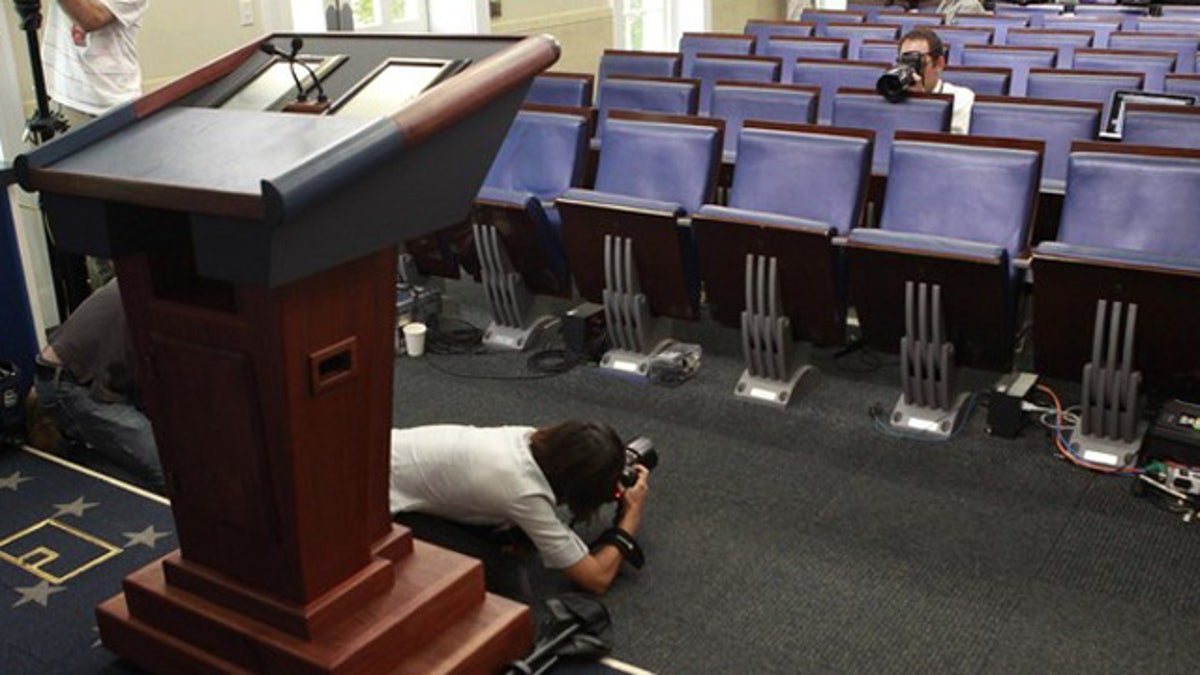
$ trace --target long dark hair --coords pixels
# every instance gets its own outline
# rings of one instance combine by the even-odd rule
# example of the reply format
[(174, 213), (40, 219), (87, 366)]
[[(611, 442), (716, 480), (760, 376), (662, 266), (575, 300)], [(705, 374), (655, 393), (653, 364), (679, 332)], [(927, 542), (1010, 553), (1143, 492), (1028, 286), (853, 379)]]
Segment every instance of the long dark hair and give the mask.
[(537, 429), (530, 440), (532, 455), (549, 482), (559, 502), (568, 505), (575, 522), (590, 520), (604, 504), (614, 499), (614, 492), (624, 466), (624, 444), (612, 428), (602, 423), (573, 420)]

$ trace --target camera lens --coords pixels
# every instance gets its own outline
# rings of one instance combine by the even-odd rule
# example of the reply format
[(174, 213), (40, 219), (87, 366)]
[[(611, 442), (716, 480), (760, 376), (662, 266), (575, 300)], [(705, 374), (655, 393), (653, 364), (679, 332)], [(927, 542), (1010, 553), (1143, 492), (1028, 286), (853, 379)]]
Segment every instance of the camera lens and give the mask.
[(915, 70), (911, 65), (901, 64), (887, 71), (877, 80), (876, 87), (877, 92), (890, 102), (895, 103), (900, 101), (907, 97), (909, 88), (915, 81)]

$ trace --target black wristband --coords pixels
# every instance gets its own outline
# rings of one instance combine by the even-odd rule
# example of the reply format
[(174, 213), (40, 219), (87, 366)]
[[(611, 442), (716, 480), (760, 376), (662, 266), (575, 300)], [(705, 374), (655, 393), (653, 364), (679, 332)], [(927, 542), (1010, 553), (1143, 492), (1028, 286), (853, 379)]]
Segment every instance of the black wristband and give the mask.
[(598, 548), (609, 543), (615, 546), (623, 558), (638, 570), (643, 566), (645, 561), (643, 552), (633, 535), (619, 527), (612, 527), (601, 534), (593, 544), (592, 548)]

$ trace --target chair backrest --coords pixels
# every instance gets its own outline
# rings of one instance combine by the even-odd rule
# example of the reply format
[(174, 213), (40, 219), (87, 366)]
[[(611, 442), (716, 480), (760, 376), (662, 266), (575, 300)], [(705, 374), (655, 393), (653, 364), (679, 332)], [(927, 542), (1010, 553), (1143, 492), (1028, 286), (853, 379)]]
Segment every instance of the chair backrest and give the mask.
[(755, 36), (728, 33), (688, 32), (682, 35), (680, 39), (680, 52), (682, 56), (681, 76), (685, 78), (692, 78), (692, 68), (696, 55), (701, 53), (710, 54), (751, 55), (755, 47)]
[(1121, 25), (1120, 30), (1127, 31), (1137, 30), (1138, 21), (1147, 15), (1148, 6), (1139, 7), (1135, 6), (1108, 4), (1076, 4), (1075, 13), (1078, 17), (1089, 20), (1096, 19), (1112, 21), (1118, 21)]
[(833, 121), (834, 126), (845, 128), (861, 128), (875, 130), (875, 146), (871, 173), (879, 175), (889, 175), (890, 143), (897, 130), (929, 131), (938, 132), (949, 131), (953, 101), (952, 95), (913, 95), (897, 103), (890, 103), (873, 90), (841, 88), (837, 91), (834, 102)]
[(516, 116), (484, 181), (484, 186), (510, 191), (531, 193), (543, 201), (553, 200), (571, 187), (581, 185), (586, 161), (589, 119), (581, 114), (538, 112), (522, 110)]
[(872, 62), (893, 63), (896, 59), (898, 55), (899, 44), (898, 41), (885, 41), (865, 40), (860, 47), (859, 60)]
[(1041, 186), (1043, 191), (1061, 192), (1065, 185), (1068, 156), (1072, 142), (1083, 140), (1096, 140), (1103, 118), (1103, 105), (1095, 102), (1065, 101), (1025, 98), (977, 96), (972, 108), (971, 135), (1013, 138), (1032, 138), (1045, 142)]
[(755, 54), (762, 55), (769, 54), (768, 47), (772, 39), (782, 37), (813, 37), (815, 25), (807, 22), (791, 21), (780, 21), (751, 19), (746, 22), (744, 33), (755, 37)]
[(612, 75), (643, 77), (680, 77), (681, 55), (677, 52), (661, 52), (618, 50), (606, 49), (601, 56), (598, 75), (601, 81)]
[(968, 44), (993, 44), (995, 29), (986, 27), (969, 27), (957, 26), (941, 26), (936, 29), (937, 34), (948, 50), (947, 65), (961, 65), (963, 47)]
[(826, 37), (826, 25), (830, 23), (866, 23), (866, 14), (862, 12), (831, 10), (822, 10), (805, 8), (801, 15), (801, 21), (815, 24), (813, 35), (817, 37)]
[(552, 72), (548, 72), (535, 77), (525, 101), (531, 104), (576, 107), (591, 107), (593, 98), (594, 75), (589, 74)]
[(917, 233), (1002, 246), (1012, 261), (1026, 247), (1037, 201), (1041, 167), (1042, 143), (1038, 141), (1010, 139), (1000, 146), (994, 140), (939, 134), (899, 132), (891, 150), (891, 166), (880, 225), (883, 230)]
[(791, 83), (796, 59), (809, 59), (842, 60), (846, 58), (849, 40), (833, 38), (775, 38), (769, 43), (767, 55), (782, 58), (782, 64), (781, 83)]
[(953, 25), (961, 27), (977, 27), (992, 28), (994, 32), (992, 44), (997, 45), (1002, 45), (1006, 44), (1007, 31), (1012, 28), (1025, 28), (1029, 26), (1029, 17), (1022, 15), (1002, 15), (961, 13), (956, 15)]
[(825, 26), (827, 36), (833, 38), (843, 38), (848, 40), (847, 59), (858, 59), (863, 40), (896, 40), (898, 36), (898, 27), (894, 25), (858, 23), (830, 23)]
[(1077, 49), (1075, 55), (1075, 68), (1081, 70), (1097, 70), (1131, 72), (1142, 72), (1145, 76), (1143, 87), (1145, 91), (1162, 93), (1166, 75), (1172, 71), (1176, 58), (1175, 52), (1114, 50)]
[(1200, 150), (1200, 108), (1192, 106), (1155, 105), (1131, 103), (1125, 106), (1122, 127), (1122, 142), (1127, 144), (1186, 148)]
[(1112, 96), (1115, 91), (1122, 90), (1132, 91), (1141, 90), (1145, 77), (1141, 72), (1115, 72), (1079, 70), (1067, 71), (1048, 69), (1032, 69), (1029, 74), (1026, 94), (1029, 98), (1099, 102), (1103, 105), (1103, 119), (1107, 120), (1112, 102)]
[(1057, 240), (1068, 244), (1139, 251), (1183, 258), (1200, 258), (1200, 227), (1196, 227), (1196, 214), (1200, 212), (1200, 151), (1103, 143), (1075, 143), (1069, 159), (1067, 186)]
[(1200, 47), (1200, 34), (1156, 32), (1125, 32), (1112, 35), (1109, 48), (1120, 50), (1149, 51), (1174, 51), (1177, 55), (1174, 72), (1185, 74), (1194, 73), (1198, 47)]
[(1096, 48), (1107, 48), (1111, 34), (1121, 29), (1121, 22), (1117, 20), (1074, 15), (1063, 15), (1065, 16), (1046, 17), (1044, 24), (1047, 30), (1084, 30), (1092, 32), (1094, 36), (1092, 46)]
[(714, 88), (711, 116), (725, 121), (724, 148), (726, 161), (731, 161), (735, 158), (739, 134), (745, 120), (760, 120), (774, 122), (798, 124), (815, 124), (820, 93), (819, 87), (779, 84), (760, 84), (725, 82), (718, 82)]
[(1196, 33), (1200, 32), (1200, 21), (1167, 17), (1141, 17), (1136, 20), (1136, 31), (1146, 32)]
[(1007, 3), (996, 3), (994, 10), (996, 15), (1015, 15), (1028, 17), (1030, 28), (1042, 28), (1046, 18), (1060, 15), (1063, 9), (1062, 5), (1054, 4), (1023, 4), (1019, 5)]
[(859, 223), (866, 194), (872, 151), (872, 133), (866, 130), (848, 129), (832, 129), (827, 127), (765, 124), (752, 122), (743, 129), (739, 143), (739, 161), (728, 201), (731, 207), (784, 215), (825, 223), (844, 235)]
[(701, 84), (698, 114), (707, 115), (711, 111), (713, 88), (717, 80), (742, 82), (779, 83), (782, 60), (778, 57), (698, 54), (694, 62), (692, 74)]
[(1091, 47), (1094, 35), (1089, 31), (1064, 31), (1030, 28), (1032, 29), (1013, 29), (1008, 32), (1007, 45), (1014, 46), (1039, 47), (1053, 47), (1059, 52), (1056, 61), (1057, 68), (1068, 69), (1072, 67), (1074, 50), (1081, 47)]
[(944, 16), (940, 14), (887, 13), (880, 13), (876, 19), (876, 23), (891, 24), (896, 25), (899, 29), (899, 39), (918, 26), (934, 28), (941, 26), (944, 22)]
[(1003, 67), (1011, 69), (1010, 96), (1025, 96), (1027, 76), (1031, 68), (1055, 68), (1057, 57), (1057, 49), (1042, 47), (992, 46), (980, 45), (967, 45), (964, 49), (963, 64), (967, 66)]
[(610, 116), (609, 125), (599, 158), (595, 183), (595, 191), (676, 203), (691, 213), (714, 197), (722, 143), (722, 123), (718, 120), (699, 118), (686, 118), (615, 111)]
[(626, 110), (673, 115), (695, 115), (698, 111), (700, 84), (698, 80), (690, 79), (611, 76), (600, 81), (597, 101), (598, 117), (596, 137), (601, 139), (606, 132), (607, 120), (612, 110)]
[(833, 119), (834, 98), (839, 87), (873, 88), (879, 77), (890, 67), (891, 63), (852, 61), (835, 61), (808, 59), (801, 59), (796, 62), (792, 80), (794, 83), (820, 86), (821, 96), (818, 112), (818, 121), (823, 124), (829, 124)]
[(1195, 95), (1200, 99), (1200, 75), (1174, 74), (1168, 74), (1165, 79), (1164, 89), (1166, 93), (1174, 93)]
[(969, 88), (978, 95), (1005, 96), (1009, 95), (1012, 73), (1011, 69), (998, 67), (948, 66), (943, 72), (943, 79), (948, 82)]
[(1176, 19), (1200, 20), (1200, 7), (1192, 5), (1164, 5), (1160, 7), (1160, 14), (1163, 18)]

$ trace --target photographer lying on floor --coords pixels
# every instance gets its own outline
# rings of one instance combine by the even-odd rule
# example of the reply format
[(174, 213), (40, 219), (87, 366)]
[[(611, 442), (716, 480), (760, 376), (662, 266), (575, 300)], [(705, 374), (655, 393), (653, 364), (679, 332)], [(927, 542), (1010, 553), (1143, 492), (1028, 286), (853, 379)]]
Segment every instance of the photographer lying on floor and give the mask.
[[(633, 537), (639, 527), (648, 487), (648, 468), (636, 463), (630, 468), (637, 481), (623, 489), (621, 479), (626, 470), (626, 449), (618, 436), (607, 424), (569, 421), (541, 428), (511, 426), (488, 428), (454, 425), (440, 425), (392, 430), (390, 505), (397, 521), (411, 528), (419, 538), (483, 559), (488, 590), (520, 600), (530, 595), (518, 558), (510, 550), (521, 538), (507, 526), (515, 525), (535, 545), (546, 568), (560, 569), (577, 587), (602, 595), (614, 581), (624, 557), (634, 561), (642, 555)], [(556, 513), (556, 504), (569, 507), (573, 524), (592, 519), (603, 505), (616, 499), (621, 502), (620, 521), (597, 540), (592, 551)]]

